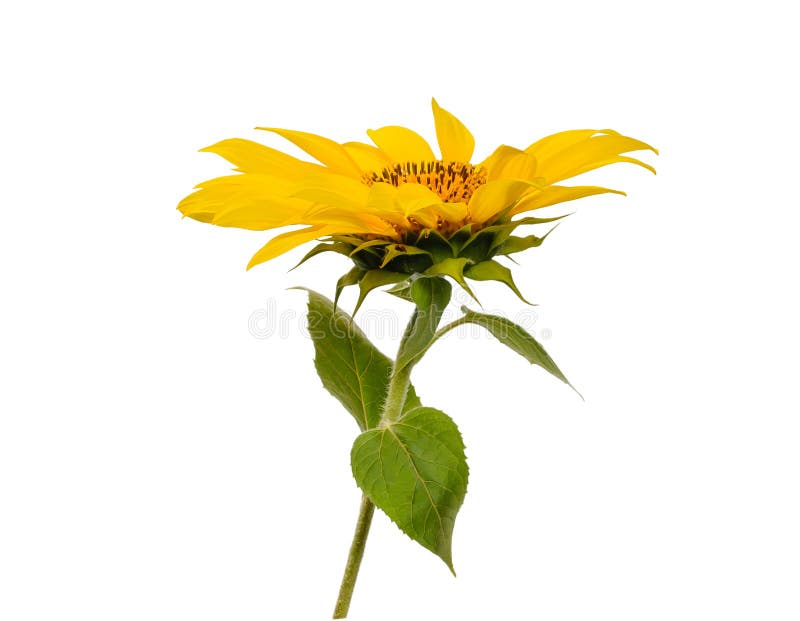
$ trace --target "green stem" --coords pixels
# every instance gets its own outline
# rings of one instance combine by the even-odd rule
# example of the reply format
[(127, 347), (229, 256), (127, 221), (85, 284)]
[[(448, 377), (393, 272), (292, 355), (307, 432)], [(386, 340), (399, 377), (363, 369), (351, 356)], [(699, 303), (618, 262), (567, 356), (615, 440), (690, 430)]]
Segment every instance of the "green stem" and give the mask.
[(383, 423), (396, 421), (402, 413), (410, 383), (411, 366), (413, 365), (409, 364), (399, 370), (395, 368), (392, 373), (387, 391), (386, 399), (383, 406), (382, 421)]
[(364, 494), (362, 497), (358, 519), (345, 570), (334, 612), (333, 619), (343, 619), (347, 616), (360, 565), (362, 560), (375, 506)]
[[(358, 573), (363, 556), (375, 506), (367, 497), (363, 494), (356, 527), (333, 616), (333, 619), (343, 619), (347, 616)], [(392, 374), (388, 387), (386, 400), (383, 407), (382, 422), (389, 422), (397, 420), (402, 412), (410, 382), (411, 364)]]

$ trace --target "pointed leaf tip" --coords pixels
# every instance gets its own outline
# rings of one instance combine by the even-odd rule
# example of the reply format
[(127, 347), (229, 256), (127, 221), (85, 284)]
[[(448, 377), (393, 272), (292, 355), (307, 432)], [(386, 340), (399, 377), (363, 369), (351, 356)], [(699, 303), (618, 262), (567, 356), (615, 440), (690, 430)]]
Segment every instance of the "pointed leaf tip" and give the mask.
[(483, 327), (502, 343), (523, 357), (531, 363), (540, 367), (569, 386), (583, 399), (582, 395), (569, 381), (543, 347), (534, 337), (521, 326), (504, 317), (476, 312), (463, 305), (461, 309), (464, 314), (462, 321), (473, 323)]

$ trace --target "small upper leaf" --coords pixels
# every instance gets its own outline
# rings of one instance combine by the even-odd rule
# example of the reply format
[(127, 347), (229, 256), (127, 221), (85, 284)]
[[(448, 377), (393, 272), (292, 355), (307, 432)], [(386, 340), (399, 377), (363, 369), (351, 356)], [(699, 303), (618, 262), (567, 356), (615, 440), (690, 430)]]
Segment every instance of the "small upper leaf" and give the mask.
[[(308, 327), (315, 346), (315, 366), (324, 386), (353, 416), (362, 431), (376, 427), (381, 419), (382, 407), (386, 395), (392, 362), (371, 343), (348, 314), (340, 310), (334, 311), (333, 303), (326, 297), (307, 289), (309, 295), (308, 312)], [(420, 402), (413, 388), (409, 387), (405, 408), (409, 409), (419, 406)]]
[(456, 424), (444, 413), (433, 408), (419, 407), (410, 410), (398, 420), (361, 434), (355, 441), (351, 454), (351, 464), (355, 479), (366, 495), (380, 508), (410, 537), (439, 556), (454, 573), (452, 559), (452, 535), (456, 516), (466, 494), (468, 471), (462, 438)]
[(462, 311), (466, 315), (459, 321), (474, 323), (485, 328), (502, 343), (525, 358), (531, 363), (540, 366), (575, 390), (561, 371), (539, 342), (521, 326), (503, 317), (476, 312), (462, 306)]

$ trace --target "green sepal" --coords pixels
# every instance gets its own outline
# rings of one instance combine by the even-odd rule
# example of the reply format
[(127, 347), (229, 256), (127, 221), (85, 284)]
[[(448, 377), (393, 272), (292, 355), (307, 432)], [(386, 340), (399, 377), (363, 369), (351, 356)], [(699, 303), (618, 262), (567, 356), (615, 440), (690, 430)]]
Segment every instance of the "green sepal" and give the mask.
[(551, 231), (544, 236), (540, 237), (535, 235), (531, 235), (523, 237), (515, 236), (509, 236), (497, 249), (496, 255), (506, 256), (532, 248), (540, 246)]
[(374, 289), (385, 285), (394, 284), (407, 280), (410, 276), (409, 274), (395, 272), (383, 269), (374, 269), (366, 271), (359, 282), (359, 297), (352, 314), (355, 315), (368, 294)]
[(521, 326), (503, 317), (473, 311), (464, 306), (461, 309), (464, 315), (457, 323), (467, 322), (482, 326), (486, 329), (502, 343), (523, 357), (531, 363), (539, 366), (572, 388), (581, 396), (564, 375), (553, 360), (538, 341)]
[(530, 217), (526, 217), (516, 220), (510, 222), (515, 225), (515, 227), (523, 225), (529, 225), (544, 224), (558, 221), (563, 219), (573, 214), (569, 213), (558, 216), (546, 218)]
[(473, 234), (473, 223), (470, 223), (463, 226), (451, 235), (448, 241), (456, 256), (460, 255), (461, 249), (472, 236)]
[[(332, 301), (313, 290), (302, 289), (308, 293), (308, 329), (314, 345), (315, 353), (314, 365), (325, 389), (338, 400), (353, 417), (362, 431), (376, 427), (380, 421), (392, 366), (392, 361), (372, 344), (348, 314), (341, 310), (335, 310)], [(408, 411), (421, 405), (413, 386), (409, 386), (403, 411)]]
[(497, 245), (495, 241), (498, 237), (502, 236), (506, 230), (513, 230), (514, 226), (511, 222), (504, 222), (483, 228), (473, 234), (465, 241), (461, 247), (459, 256), (465, 256), (476, 257), (477, 262), (489, 256), (490, 250)]
[(364, 242), (363, 239), (354, 235), (333, 235), (328, 238), (333, 241), (337, 241), (349, 244), (354, 248), (358, 246)]
[(464, 279), (464, 269), (473, 262), (463, 256), (458, 258), (450, 258), (435, 264), (426, 270), (425, 275), (438, 275), (449, 276), (463, 288), (476, 302), (480, 304), (476, 297)]
[(384, 246), (390, 244), (391, 242), (387, 240), (379, 239), (375, 239), (371, 240), (365, 241), (354, 248), (349, 254), (350, 258), (357, 254), (363, 250), (377, 246)]
[(443, 313), (450, 300), (452, 288), (449, 282), (441, 277), (435, 276), (429, 277), (423, 276), (414, 279), (410, 285), (409, 294), (416, 306), (413, 314), (409, 322), (399, 348), (395, 365), (395, 373), (414, 363), (420, 354), (425, 351), (435, 337), (437, 329)]
[(412, 539), (439, 556), (455, 576), (452, 559), (452, 537), (455, 519), (466, 494), (469, 474), (462, 437), (454, 421), (443, 412), (432, 408), (418, 407), (408, 411), (397, 420), (361, 434), (356, 438), (351, 453), (351, 463), (353, 474), (359, 486), (370, 499)]
[(421, 249), (426, 250), (430, 255), (434, 263), (442, 261), (449, 258), (453, 258), (457, 255), (452, 244), (437, 231), (433, 229), (425, 229), (419, 233), (414, 245)]
[(572, 214), (558, 216), (549, 218), (528, 217), (515, 220), (510, 220), (497, 223), (484, 228), (471, 235), (464, 243), (460, 250), (460, 256), (470, 256), (479, 255), (482, 249), (486, 258), (498, 253), (496, 249), (506, 241), (519, 226), (541, 224), (560, 220)]
[(405, 257), (413, 255), (426, 255), (430, 256), (429, 252), (418, 247), (404, 244), (393, 244), (386, 247), (383, 260), (379, 267), (382, 269), (386, 267), (390, 262), (399, 257)]
[(510, 236), (498, 246), (495, 254), (508, 256), (508, 255), (526, 250), (530, 248), (540, 246), (549, 235), (557, 228), (558, 223), (542, 236), (531, 235), (523, 237), (517, 236)]
[(349, 256), (352, 250), (352, 246), (343, 242), (323, 242), (318, 244), (307, 253), (290, 271), (296, 269), (308, 260), (322, 253), (332, 251), (341, 254), (345, 256)]
[(365, 272), (364, 270), (357, 266), (354, 266), (351, 270), (338, 279), (336, 284), (335, 295), (333, 303), (334, 311), (338, 305), (338, 301), (342, 292), (345, 287), (358, 284)]
[(513, 280), (512, 273), (508, 268), (493, 260), (489, 260), (469, 266), (463, 274), (468, 278), (478, 281), (484, 281), (493, 280), (504, 284), (510, 288), (520, 299), (527, 304), (532, 304), (526, 300), (517, 287)]
[(487, 259), (491, 256), (491, 249), (497, 233), (484, 229), (474, 234), (461, 246), (458, 257), (463, 257), (477, 263)]
[(410, 293), (410, 279), (399, 283), (390, 288), (385, 291), (405, 301), (412, 302), (414, 301)]

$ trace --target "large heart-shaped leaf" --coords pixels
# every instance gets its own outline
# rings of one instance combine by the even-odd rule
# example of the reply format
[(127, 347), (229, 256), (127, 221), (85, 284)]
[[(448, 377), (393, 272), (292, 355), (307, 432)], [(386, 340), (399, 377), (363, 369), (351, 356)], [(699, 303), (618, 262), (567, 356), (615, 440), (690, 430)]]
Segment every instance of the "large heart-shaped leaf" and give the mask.
[(351, 454), (351, 463), (355, 479), (365, 494), (397, 524), (410, 537), (439, 556), (454, 574), (452, 559), (452, 535), (456, 516), (466, 494), (468, 471), (462, 438), (457, 426), (447, 414), (432, 408), (418, 407), (408, 411), (396, 421), (383, 424), (380, 428), (367, 431), (356, 438)]
[[(391, 360), (372, 344), (349, 315), (340, 309), (334, 310), (333, 302), (316, 292), (307, 290), (309, 296), (308, 311), (308, 329), (314, 343), (315, 353), (315, 366), (324, 386), (347, 410), (355, 419), (362, 431), (376, 427), (381, 419), (381, 412), (387, 389), (392, 366)], [(410, 409), (421, 405), (413, 387), (409, 387), (404, 407)]]

